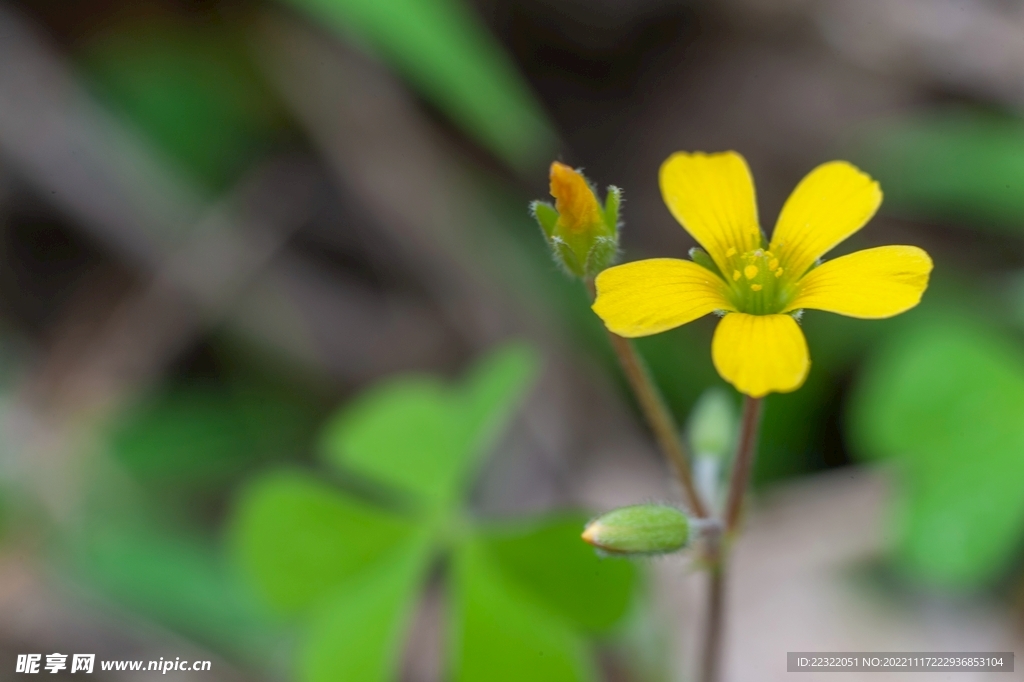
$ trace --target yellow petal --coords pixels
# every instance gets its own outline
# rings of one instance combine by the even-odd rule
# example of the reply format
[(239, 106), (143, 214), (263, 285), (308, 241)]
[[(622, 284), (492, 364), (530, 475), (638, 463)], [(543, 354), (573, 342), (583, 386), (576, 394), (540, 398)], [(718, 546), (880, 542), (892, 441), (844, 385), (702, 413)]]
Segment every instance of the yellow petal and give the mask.
[(713, 363), (720, 375), (742, 393), (758, 399), (771, 392), (791, 392), (804, 384), (810, 365), (809, 353), (804, 335), (794, 319), (786, 314), (752, 315), (741, 313), (730, 313), (723, 318), (716, 329), (712, 344)]
[(882, 193), (877, 181), (845, 161), (833, 161), (817, 167), (802, 180), (785, 203), (774, 231), (769, 249), (779, 258), (790, 277), (799, 278), (820, 257), (865, 225), (874, 214), (882, 201)]
[(806, 308), (818, 309), (860, 318), (882, 318), (894, 316), (916, 306), (926, 288), (933, 265), (930, 256), (922, 249), (912, 246), (886, 246), (859, 251), (827, 262), (809, 272), (798, 284), (797, 294), (786, 310)]
[(748, 167), (742, 156), (732, 151), (712, 154), (678, 152), (663, 163), (660, 170), (660, 185), (664, 201), (673, 215), (715, 261), (723, 272), (730, 272), (726, 252), (733, 247), (739, 254), (762, 246), (753, 181)]
[(684, 324), (717, 310), (733, 310), (726, 284), (715, 274), (691, 261), (661, 258), (638, 261), (606, 269), (596, 277), (597, 296), (593, 309), (611, 331), (625, 337), (637, 337), (655, 334)]

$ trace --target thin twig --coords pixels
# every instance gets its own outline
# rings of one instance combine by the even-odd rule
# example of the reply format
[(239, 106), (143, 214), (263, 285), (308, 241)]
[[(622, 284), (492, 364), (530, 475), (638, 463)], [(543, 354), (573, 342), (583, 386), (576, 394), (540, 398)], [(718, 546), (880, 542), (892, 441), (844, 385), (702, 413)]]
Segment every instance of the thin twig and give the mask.
[(732, 469), (726, 502), (723, 535), (711, 538), (708, 545), (709, 581), (708, 604), (705, 627), (705, 637), (701, 676), (701, 682), (716, 682), (720, 679), (725, 615), (725, 601), (728, 560), (726, 544), (736, 531), (742, 510), (743, 502), (756, 455), (763, 399), (746, 396), (744, 402), (738, 446)]
[[(699, 494), (692, 479), (690, 461), (675, 421), (643, 360), (630, 340), (608, 331), (609, 339), (649, 426), (653, 432), (662, 451), (672, 467), (682, 487), (687, 504), (695, 516), (706, 519), (709, 515), (709, 510)], [(593, 281), (588, 279), (586, 284), (592, 300), (596, 294)]]

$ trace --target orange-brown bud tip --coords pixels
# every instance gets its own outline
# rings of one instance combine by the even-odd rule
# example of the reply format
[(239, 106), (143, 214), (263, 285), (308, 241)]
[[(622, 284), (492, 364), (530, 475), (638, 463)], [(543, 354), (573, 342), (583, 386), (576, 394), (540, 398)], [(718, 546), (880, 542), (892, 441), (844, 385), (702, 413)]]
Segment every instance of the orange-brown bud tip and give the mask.
[(562, 163), (555, 161), (550, 166), (550, 192), (556, 201), (556, 209), (559, 215), (559, 223), (569, 231), (581, 231), (592, 227), (603, 220), (600, 207), (593, 191), (582, 174)]

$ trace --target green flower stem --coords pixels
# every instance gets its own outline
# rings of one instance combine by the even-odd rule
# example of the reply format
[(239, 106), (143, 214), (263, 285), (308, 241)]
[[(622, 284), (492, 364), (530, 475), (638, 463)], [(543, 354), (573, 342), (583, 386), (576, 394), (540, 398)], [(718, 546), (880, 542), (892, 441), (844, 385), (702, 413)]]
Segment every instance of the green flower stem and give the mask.
[(723, 543), (728, 542), (737, 530), (746, 491), (755, 459), (764, 399), (745, 396), (737, 452), (732, 469), (725, 507), (724, 536), (712, 537), (708, 543), (707, 554), (709, 566), (709, 588), (701, 678), (701, 682), (718, 682), (721, 675), (721, 657), (724, 628), (726, 582), (728, 559)]
[[(649, 426), (653, 432), (660, 447), (673, 469), (682, 487), (687, 505), (697, 518), (709, 517), (709, 510), (699, 494), (692, 479), (690, 461), (687, 451), (681, 440), (678, 427), (648, 369), (631, 341), (608, 331), (608, 337)], [(593, 280), (587, 279), (586, 284), (592, 300), (596, 295)]]

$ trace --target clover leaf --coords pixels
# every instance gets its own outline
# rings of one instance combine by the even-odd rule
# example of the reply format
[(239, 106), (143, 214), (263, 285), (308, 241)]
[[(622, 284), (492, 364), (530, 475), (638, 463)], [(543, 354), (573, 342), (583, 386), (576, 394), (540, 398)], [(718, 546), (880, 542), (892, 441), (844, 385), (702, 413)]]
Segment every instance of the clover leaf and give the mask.
[(466, 492), (483, 458), (510, 421), (536, 373), (536, 358), (530, 348), (511, 344), (485, 357), (456, 385), (428, 376), (404, 376), (372, 387), (329, 421), (319, 442), (322, 461), (344, 480), (373, 485), (386, 494), (372, 498), (350, 492), (367, 486), (337, 487), (307, 473), (274, 470), (251, 482), (240, 495), (232, 514), (229, 536), (234, 557), (249, 582), (280, 613), (297, 618), (305, 631), (297, 662), (303, 682), (346, 680), (384, 682), (395, 679), (410, 619), (432, 566), (444, 567), (448, 675), (459, 682), (531, 679), (554, 682), (587, 681), (595, 677), (595, 665), (587, 649), (586, 635), (610, 631), (631, 606), (637, 582), (636, 567), (629, 562), (599, 559), (578, 539), (585, 517), (570, 514), (500, 523), (475, 520), (466, 508)]

